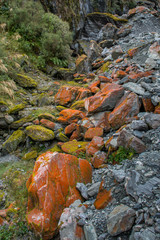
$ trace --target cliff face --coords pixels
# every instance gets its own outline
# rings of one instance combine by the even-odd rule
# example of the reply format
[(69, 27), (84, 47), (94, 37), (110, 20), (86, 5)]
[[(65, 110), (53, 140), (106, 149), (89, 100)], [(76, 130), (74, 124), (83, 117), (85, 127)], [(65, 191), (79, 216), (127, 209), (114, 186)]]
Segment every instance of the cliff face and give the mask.
[(114, 14), (116, 13), (120, 15), (127, 12), (129, 8), (133, 8), (137, 5), (146, 4), (147, 6), (148, 7), (157, 8), (159, 4), (158, 0), (145, 1), (139, 0), (141, 1), (133, 0), (81, 0), (40, 0), (46, 11), (50, 11), (57, 15), (64, 20), (65, 20), (70, 23), (70, 25), (76, 35), (83, 27), (84, 25), (84, 21), (85, 17), (88, 13), (99, 12), (109, 12)]

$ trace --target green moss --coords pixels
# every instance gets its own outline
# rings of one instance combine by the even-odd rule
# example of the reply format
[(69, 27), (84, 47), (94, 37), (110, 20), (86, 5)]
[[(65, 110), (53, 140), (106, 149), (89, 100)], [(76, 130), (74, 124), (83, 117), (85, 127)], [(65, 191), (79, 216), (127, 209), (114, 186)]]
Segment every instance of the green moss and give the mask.
[(105, 16), (106, 16), (112, 19), (117, 22), (128, 22), (128, 20), (126, 19), (119, 18), (114, 15), (110, 13), (106, 13), (96, 12), (92, 12), (94, 13), (89, 13), (87, 16), (87, 17), (96, 15)]
[(59, 141), (64, 142), (68, 142), (69, 140), (69, 139), (66, 135), (61, 132), (59, 133), (58, 133), (56, 137)]
[(56, 144), (54, 147), (47, 150), (48, 151), (53, 152), (57, 152), (62, 153), (62, 151)]
[(25, 134), (22, 130), (18, 130), (14, 132), (5, 142), (5, 143), (1, 146), (9, 152), (12, 152), (16, 150), (19, 144), (25, 140)]
[(72, 104), (71, 109), (75, 110), (78, 109), (84, 109), (85, 107), (84, 108), (85, 100), (78, 100), (80, 101), (76, 101), (76, 102)]
[(19, 104), (17, 105), (16, 105), (10, 108), (8, 111), (9, 114), (14, 114), (19, 112), (19, 111), (24, 109), (25, 108), (25, 104)]
[(52, 114), (48, 113), (43, 113), (39, 115), (38, 114), (38, 119), (41, 120), (41, 119), (45, 119), (49, 120), (53, 122), (56, 120), (54, 116)]
[(57, 107), (56, 105), (56, 109), (60, 112), (65, 109), (68, 109), (66, 107), (58, 105)]
[(108, 68), (111, 63), (109, 60), (108, 62), (104, 63), (102, 67), (99, 69), (98, 70), (102, 71), (100, 72), (105, 72), (109, 70), (109, 68)]
[(85, 149), (88, 144), (88, 142), (79, 142), (76, 140), (72, 140), (74, 141), (70, 141), (68, 142), (63, 144), (62, 147), (61, 147), (64, 152), (71, 154), (75, 154), (78, 149), (79, 153), (80, 151), (84, 152)]
[(16, 121), (11, 124), (11, 128), (16, 129), (17, 129), (23, 125), (24, 124), (28, 122), (29, 122), (33, 121), (36, 117), (37, 116), (34, 117), (30, 115), (29, 116), (22, 118), (21, 119)]
[(20, 74), (17, 74), (16, 78), (15, 76), (15, 80), (21, 87), (30, 88), (36, 88), (37, 86), (37, 82), (35, 80), (28, 76)]
[(2, 204), (5, 198), (5, 192), (4, 191), (0, 189), (0, 206)]
[(108, 162), (112, 163), (113, 164), (120, 164), (123, 160), (128, 159), (133, 159), (131, 158), (135, 155), (135, 151), (132, 149), (127, 149), (122, 146), (120, 146), (117, 151), (113, 152), (110, 156), (109, 154)]
[(25, 154), (22, 159), (27, 161), (30, 160), (37, 158), (37, 151), (34, 150), (30, 152)]
[(50, 130), (44, 127), (35, 125), (31, 125), (33, 126), (28, 126), (26, 129), (26, 133), (32, 140), (37, 141), (46, 141), (53, 140), (55, 136), (53, 131)]

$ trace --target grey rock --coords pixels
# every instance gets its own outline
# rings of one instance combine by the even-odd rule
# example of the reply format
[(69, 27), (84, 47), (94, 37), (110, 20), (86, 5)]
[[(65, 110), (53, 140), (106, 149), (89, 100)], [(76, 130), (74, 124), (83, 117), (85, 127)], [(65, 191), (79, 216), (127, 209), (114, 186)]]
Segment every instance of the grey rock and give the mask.
[(160, 125), (160, 114), (148, 113), (148, 114), (144, 116), (145, 121), (148, 125), (150, 128), (155, 129), (159, 127)]
[(139, 232), (134, 231), (134, 228), (131, 235), (129, 239), (130, 240), (154, 240), (156, 239), (155, 234), (155, 232), (153, 228), (149, 228), (145, 229), (144, 231), (144, 229)]
[(155, 95), (151, 97), (151, 100), (154, 106), (157, 106), (160, 101), (160, 97), (156, 95)]
[(133, 92), (139, 95), (144, 95), (145, 94), (145, 90), (140, 86), (138, 84), (131, 82), (127, 82), (129, 83), (125, 83), (123, 86), (124, 88)]
[(123, 55), (124, 54), (122, 49), (120, 45), (116, 45), (118, 46), (113, 47), (112, 52), (112, 58), (115, 60), (119, 57)]
[(99, 189), (101, 182), (97, 182), (93, 184), (88, 188), (88, 196), (92, 197), (98, 194), (99, 190)]
[(131, 195), (134, 199), (135, 197), (135, 200), (138, 200), (137, 192), (137, 188), (140, 177), (140, 175), (137, 171), (133, 170), (129, 172), (128, 173), (125, 179), (125, 186), (127, 194)]
[(10, 123), (14, 122), (14, 118), (13, 117), (9, 115), (5, 115), (5, 120), (8, 124), (12, 124)]
[(80, 192), (83, 198), (87, 200), (88, 198), (88, 190), (86, 186), (82, 183), (78, 183), (77, 182), (76, 187)]
[(114, 170), (112, 171), (114, 176), (116, 180), (116, 181), (120, 183), (121, 182), (125, 179), (125, 175), (126, 175), (124, 170), (120, 169), (121, 170)]
[(114, 208), (112, 212), (108, 215), (107, 226), (108, 231), (111, 236), (116, 236), (123, 232), (130, 230), (132, 228), (135, 218), (135, 211), (131, 208), (125, 205), (122, 204)]
[(89, 223), (91, 224), (86, 224), (84, 225), (84, 229), (85, 239), (88, 240), (97, 240), (97, 235), (94, 227), (93, 224)]
[(134, 120), (133, 122), (132, 120), (131, 127), (133, 130), (143, 131), (147, 131), (148, 130), (148, 126), (144, 121), (140, 120)]

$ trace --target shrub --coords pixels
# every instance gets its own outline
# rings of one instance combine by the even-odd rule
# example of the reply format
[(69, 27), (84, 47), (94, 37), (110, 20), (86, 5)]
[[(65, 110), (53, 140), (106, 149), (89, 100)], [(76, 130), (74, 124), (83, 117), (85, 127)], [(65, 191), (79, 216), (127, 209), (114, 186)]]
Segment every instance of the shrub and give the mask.
[[(57, 16), (53, 14), (45, 12), (41, 4), (37, 2), (30, 0), (26, 1), (20, 0), (16, 1), (14, 0), (10, 1), (10, 10), (8, 16), (6, 19), (9, 32), (12, 33), (18, 32), (21, 35), (21, 39), (19, 39), (20, 44), (22, 49), (29, 54), (33, 53), (40, 57), (39, 59), (46, 63), (51, 62), (55, 65), (55, 58), (60, 61), (57, 61), (58, 65), (64, 65), (64, 61), (69, 60), (70, 58), (71, 51), (69, 46), (72, 40), (72, 33), (70, 32), (68, 23), (63, 21)], [(39, 65), (44, 65), (43, 63)]]
[(120, 164), (123, 160), (128, 159), (133, 159), (131, 158), (135, 155), (135, 151), (132, 149), (127, 149), (122, 146), (120, 146), (117, 151), (113, 152), (110, 156), (109, 154), (108, 162), (112, 163), (113, 164)]

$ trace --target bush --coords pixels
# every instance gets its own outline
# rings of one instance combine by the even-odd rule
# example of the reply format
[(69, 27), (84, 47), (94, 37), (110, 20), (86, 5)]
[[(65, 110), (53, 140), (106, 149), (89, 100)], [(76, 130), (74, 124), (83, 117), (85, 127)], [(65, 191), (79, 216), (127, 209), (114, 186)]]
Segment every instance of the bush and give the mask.
[(26, 1), (20, 0), (10, 0), (10, 9), (8, 14), (6, 18), (7, 26), (10, 33), (14, 33), (17, 32), (21, 35), (22, 39), (19, 39), (21, 47), (25, 52), (29, 53), (33, 53), (40, 57), (42, 61), (46, 63), (51, 62), (55, 64), (55, 58), (59, 59), (58, 63), (63, 66), (64, 61), (69, 60), (70, 58), (71, 51), (69, 46), (72, 41), (72, 33), (70, 32), (68, 23), (63, 21), (57, 16), (50, 13), (46, 13), (40, 3), (30, 0)]

